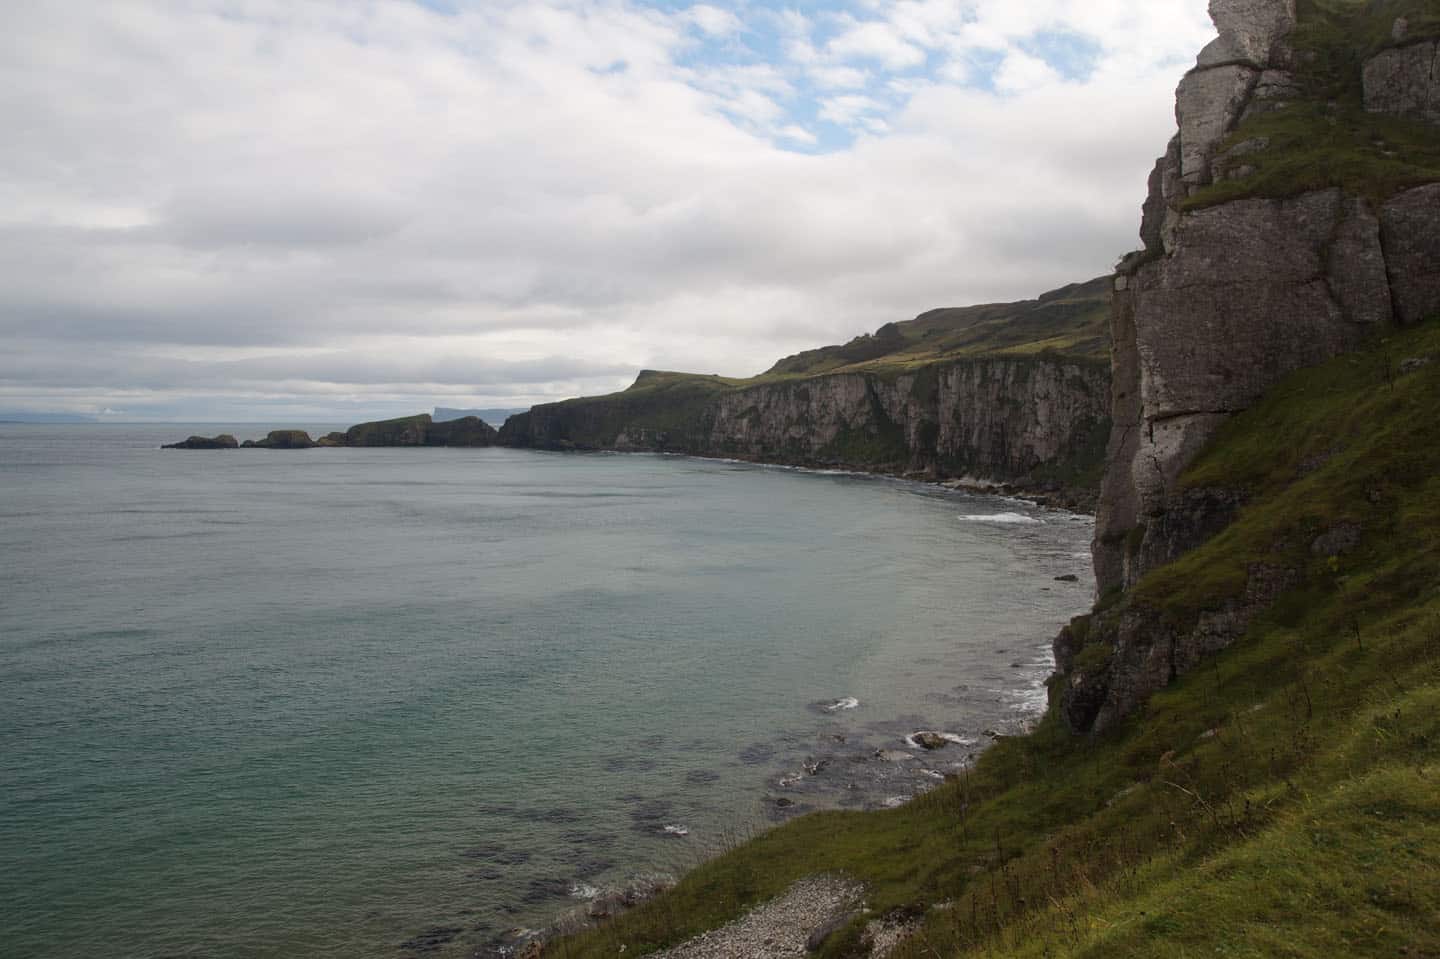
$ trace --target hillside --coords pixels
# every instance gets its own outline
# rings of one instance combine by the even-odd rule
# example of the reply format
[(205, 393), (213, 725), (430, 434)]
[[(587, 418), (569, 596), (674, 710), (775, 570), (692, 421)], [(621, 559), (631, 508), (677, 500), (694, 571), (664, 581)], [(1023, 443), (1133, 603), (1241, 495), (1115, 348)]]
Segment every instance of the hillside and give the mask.
[(1108, 278), (1101, 278), (1048, 292), (1034, 300), (931, 310), (909, 321), (884, 325), (872, 334), (858, 337), (846, 344), (807, 351), (778, 361), (765, 375), (813, 375), (830, 372), (902, 367), (949, 358), (1014, 353), (1027, 354), (1047, 351), (1062, 355), (1101, 360), (1108, 359), (1109, 341)]
[[(1433, 324), (1286, 380), (1265, 402), (1234, 420), (1184, 479), (1197, 486), (1223, 475), (1254, 497), (1232, 529), (1178, 565), (1150, 573), (1128, 601), (1182, 621), (1220, 603), (1237, 587), (1236, 571), (1280, 553), (1300, 574), (1235, 645), (1161, 693), (1103, 737), (1074, 739), (1056, 709), (1033, 735), (997, 742), (971, 773), (896, 811), (820, 814), (793, 821), (695, 870), (673, 892), (601, 929), (546, 950), (570, 957), (637, 955), (712, 927), (807, 875), (836, 871), (867, 883), (870, 910), (826, 947), (824, 955), (857, 955), (866, 920), (887, 916), (922, 923), (894, 956), (1429, 956), (1440, 950), (1440, 559), (1440, 323)], [(1106, 655), (1082, 643), (1077, 658)], [(1276, 431), (1299, 441), (1276, 445)]]
[[(794, 820), (699, 867), (669, 894), (603, 927), (551, 945), (546, 956), (642, 955), (717, 926), (813, 875), (839, 875), (864, 884), (867, 906), (821, 944), (819, 955), (921, 957), (1423, 957), (1440, 955), (1440, 331), (1440, 4), (1407, 0), (1212, 0), (1219, 35), (1176, 91), (1179, 131), (1152, 176), (1141, 229), (1145, 249), (1125, 259), (1114, 279), (1112, 422), (1097, 530), (1098, 604), (1057, 636), (1048, 712), (1030, 735), (1000, 740), (968, 772), (899, 809), (869, 813), (826, 812)], [(837, 353), (820, 351), (793, 360), (804, 368), (837, 361)]]
[(666, 451), (800, 465), (874, 470), (939, 479), (950, 477), (1015, 484), (1031, 491), (1050, 491), (1066, 502), (1083, 503), (1097, 487), (1108, 420), (1108, 279), (1058, 289), (1034, 301), (931, 311), (911, 321), (884, 325), (874, 334), (781, 360), (767, 373), (746, 379), (645, 370), (623, 393), (543, 405), (508, 420), (500, 434), (505, 445), (568, 450)]

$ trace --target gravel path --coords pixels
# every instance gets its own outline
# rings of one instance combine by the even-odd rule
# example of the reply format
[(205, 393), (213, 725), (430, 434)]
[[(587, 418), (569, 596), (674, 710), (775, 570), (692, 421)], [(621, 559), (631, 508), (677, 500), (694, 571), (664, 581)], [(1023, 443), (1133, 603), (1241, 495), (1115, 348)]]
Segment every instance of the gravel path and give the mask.
[(797, 959), (806, 955), (806, 942), (812, 931), (838, 917), (859, 907), (864, 890), (859, 884), (835, 877), (808, 877), (796, 883), (781, 897), (756, 908), (741, 918), (656, 955), (665, 959)]

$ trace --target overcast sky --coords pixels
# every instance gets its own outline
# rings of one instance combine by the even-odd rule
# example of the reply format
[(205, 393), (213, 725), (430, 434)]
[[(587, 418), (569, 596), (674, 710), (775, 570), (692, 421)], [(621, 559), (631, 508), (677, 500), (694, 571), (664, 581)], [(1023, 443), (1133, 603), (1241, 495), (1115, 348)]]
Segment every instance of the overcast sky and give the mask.
[(0, 20), (0, 410), (103, 412), (116, 419), (353, 420), (453, 406), (514, 406), (623, 388), (642, 367), (753, 375), (788, 353), (845, 339), (933, 307), (1022, 298), (1102, 273), (1134, 246), (1147, 172), (1173, 130), (1173, 87), (1213, 32), (1202, 0), (759, 0), (704, 4), (651, 0), (3, 0)]

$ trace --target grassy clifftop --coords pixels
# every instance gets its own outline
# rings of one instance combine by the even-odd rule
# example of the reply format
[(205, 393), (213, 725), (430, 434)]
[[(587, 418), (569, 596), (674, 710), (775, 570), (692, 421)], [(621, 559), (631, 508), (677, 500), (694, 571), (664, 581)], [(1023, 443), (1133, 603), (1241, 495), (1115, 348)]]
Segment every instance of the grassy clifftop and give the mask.
[(1221, 153), (1242, 146), (1235, 164), (1249, 168), (1247, 175), (1222, 180), (1188, 198), (1185, 206), (1194, 209), (1249, 197), (1284, 198), (1331, 186), (1379, 201), (1407, 188), (1440, 180), (1440, 135), (1434, 125), (1365, 111), (1362, 69), (1367, 58), (1397, 43), (1391, 32), (1397, 19), (1404, 18), (1408, 25), (1404, 45), (1440, 37), (1440, 5), (1433, 0), (1298, 0), (1299, 25), (1293, 38), (1298, 94), (1272, 110), (1254, 112), (1221, 145)]
[(1433, 322), (1285, 381), (1255, 408), (1234, 418), (1186, 476), (1186, 483), (1244, 488), (1252, 498), (1231, 529), (1173, 565), (1155, 570), (1127, 599), (1185, 622), (1222, 607), (1254, 563), (1285, 563), (1298, 573), (1293, 586), (1230, 648), (1154, 697), (1142, 710), (1099, 739), (1074, 739), (1053, 714), (1029, 736), (1001, 740), (970, 773), (899, 809), (872, 813), (827, 812), (793, 821), (699, 868), (670, 893), (599, 930), (550, 945), (545, 954), (572, 957), (641, 955), (714, 926), (812, 873), (843, 873), (868, 883), (871, 911), (825, 945), (826, 956), (862, 955), (863, 923), (884, 916), (911, 921), (916, 931), (893, 955), (901, 957), (974, 956), (1384, 956), (1440, 956), (1440, 322)]
[(799, 375), (910, 367), (949, 358), (1049, 352), (1072, 357), (1107, 360), (1109, 345), (1109, 277), (1063, 287), (1029, 301), (932, 310), (908, 322), (887, 324), (872, 334), (861, 336), (841, 346), (831, 346), (804, 352), (778, 361), (765, 376)]
[(910, 321), (886, 324), (872, 334), (863, 335), (843, 345), (823, 347), (784, 358), (758, 377), (736, 378), (668, 371), (642, 371), (633, 385), (622, 393), (565, 402), (586, 404), (596, 400), (663, 396), (670, 401), (682, 401), (721, 392), (821, 375), (870, 372), (892, 374), (950, 360), (991, 356), (1030, 356), (1044, 354), (1095, 362), (1109, 362), (1109, 277), (1070, 285), (1028, 301), (931, 310)]

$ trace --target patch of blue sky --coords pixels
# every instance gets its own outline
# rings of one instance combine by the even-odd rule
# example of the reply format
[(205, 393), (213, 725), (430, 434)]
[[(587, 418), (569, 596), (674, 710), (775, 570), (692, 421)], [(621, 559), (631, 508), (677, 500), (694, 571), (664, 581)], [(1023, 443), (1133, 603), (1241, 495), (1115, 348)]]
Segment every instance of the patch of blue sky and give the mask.
[(1104, 50), (1096, 38), (1075, 31), (1061, 30), (1048, 30), (1039, 32), (1018, 42), (1017, 46), (1026, 53), (1042, 60), (1067, 81), (1083, 82), (1089, 79), (1097, 67)]
[[(839, 86), (822, 81), (793, 56), (793, 44), (806, 43), (819, 52), (856, 19), (873, 18), (874, 8), (861, 0), (834, 2), (797, 2), (793, 0), (753, 0), (731, 4), (722, 1), (709, 4), (736, 15), (742, 28), (734, 34), (711, 35), (697, 25), (691, 30), (692, 44), (677, 56), (677, 65), (694, 71), (697, 76), (731, 67), (770, 67), (785, 83), (762, 91), (785, 115), (760, 131), (752, 117), (742, 116), (740, 110), (726, 111), (736, 123), (767, 134), (779, 148), (802, 153), (823, 153), (843, 150), (901, 106), (908, 97), (890, 85), (894, 78), (929, 79), (934, 75), (934, 57), (923, 65), (903, 70), (888, 70), (870, 61), (846, 61), (859, 81)], [(669, 12), (682, 12), (695, 5), (693, 0), (649, 0), (646, 5)], [(860, 98), (874, 103), (873, 109), (855, 109)], [(851, 107), (841, 110), (835, 102), (842, 97)]]

